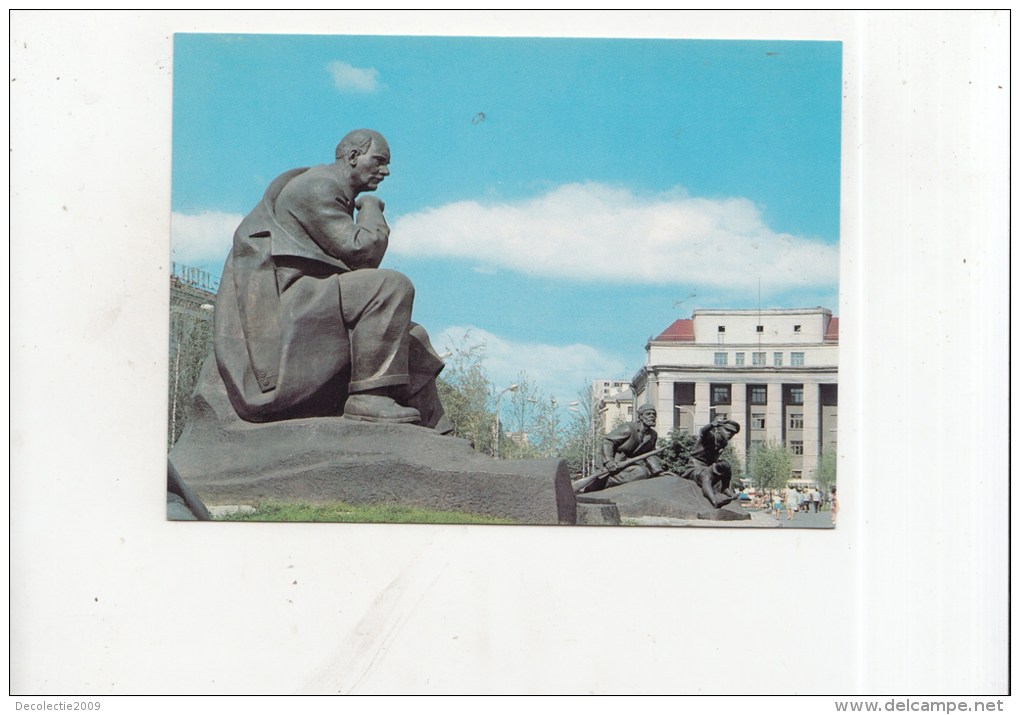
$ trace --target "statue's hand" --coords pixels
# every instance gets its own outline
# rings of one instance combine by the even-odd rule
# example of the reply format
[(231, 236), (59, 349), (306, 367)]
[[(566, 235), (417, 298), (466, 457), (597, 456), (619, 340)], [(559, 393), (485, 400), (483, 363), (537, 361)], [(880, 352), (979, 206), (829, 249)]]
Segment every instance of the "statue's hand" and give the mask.
[(380, 213), (384, 211), (385, 203), (380, 199), (371, 195), (358, 197), (355, 204), (356, 209), (360, 211), (366, 208), (376, 208)]
[(603, 463), (604, 469), (608, 471), (614, 471), (617, 469), (617, 465), (613, 459), (606, 459)]

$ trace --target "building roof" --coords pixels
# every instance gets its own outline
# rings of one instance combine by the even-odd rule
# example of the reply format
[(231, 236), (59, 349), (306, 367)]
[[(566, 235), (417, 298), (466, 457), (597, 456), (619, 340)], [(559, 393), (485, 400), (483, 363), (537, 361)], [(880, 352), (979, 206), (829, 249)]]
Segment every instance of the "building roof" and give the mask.
[(660, 341), (689, 341), (693, 342), (695, 340), (693, 319), (678, 319), (659, 335), (654, 339)]
[(825, 332), (824, 339), (827, 341), (838, 341), (839, 335), (839, 317), (832, 317), (829, 322)]
[(692, 311), (692, 317), (705, 316), (736, 316), (761, 315), (765, 316), (790, 315), (831, 314), (831, 310), (820, 306), (809, 308), (780, 308), (726, 309), (722, 308), (698, 309)]
[[(657, 341), (695, 342), (694, 319), (679, 319), (675, 321), (664, 331), (652, 340)], [(713, 315), (768, 314), (772, 315), (785, 313), (794, 314), (814, 312), (830, 313), (827, 309), (822, 308), (793, 310), (775, 309), (766, 311), (748, 310), (700, 310), (694, 311), (694, 315)], [(824, 338), (825, 342), (838, 342), (839, 336), (839, 317), (830, 317), (826, 327)]]

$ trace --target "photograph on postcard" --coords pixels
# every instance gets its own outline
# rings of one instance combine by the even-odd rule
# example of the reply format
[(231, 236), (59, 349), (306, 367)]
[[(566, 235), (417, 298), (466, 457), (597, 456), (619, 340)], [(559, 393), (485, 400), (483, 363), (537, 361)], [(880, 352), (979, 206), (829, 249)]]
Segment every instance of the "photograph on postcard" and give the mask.
[(167, 514), (170, 520), (308, 521), (832, 528), (837, 522), (841, 42), (179, 34), (174, 39)]

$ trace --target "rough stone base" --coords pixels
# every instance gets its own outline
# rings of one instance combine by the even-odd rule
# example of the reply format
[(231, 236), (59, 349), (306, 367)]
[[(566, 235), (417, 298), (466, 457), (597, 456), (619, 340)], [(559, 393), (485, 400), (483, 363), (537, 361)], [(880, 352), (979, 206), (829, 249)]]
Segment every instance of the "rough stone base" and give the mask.
[(314, 418), (263, 424), (201, 422), (188, 428), (169, 456), (182, 477), (207, 505), (244, 504), (263, 500), (316, 503), (340, 501), (356, 504), (395, 504), (492, 516), (533, 524), (576, 523), (576, 505), (565, 464), (559, 460), (495, 460), (475, 452), (467, 442), (412, 425), (380, 425), (335, 418)]
[(577, 507), (577, 525), (621, 525), (621, 516), (617, 505), (608, 500), (603, 500), (581, 496), (578, 500)]
[(187, 506), (182, 498), (175, 494), (168, 494), (167, 505), (167, 519), (173, 521), (194, 521), (198, 519)]
[(197, 495), (188, 486), (175, 469), (172, 462), (168, 462), (167, 495), (167, 520), (195, 520), (204, 521), (212, 518), (208, 510)]
[(183, 479), (208, 506), (253, 504), (265, 500), (287, 503), (321, 503), (339, 501), (360, 505), (391, 504), (492, 516), (529, 524), (576, 524), (577, 508), (566, 466), (562, 460), (495, 460), (474, 451), (466, 440), (439, 435), (431, 429), (405, 424), (376, 424), (335, 417), (318, 417), (257, 424), (241, 420), (232, 408), (213, 360), (210, 356), (204, 366), (192, 405), (188, 425), (170, 454), (170, 461)]
[(735, 501), (719, 509), (713, 508), (701, 491), (700, 487), (692, 481), (675, 476), (662, 476), (613, 487), (588, 495), (582, 495), (579, 500), (589, 496), (613, 502), (618, 507), (621, 517), (659, 516), (680, 519), (696, 519), (720, 521), (750, 520), (750, 515)]

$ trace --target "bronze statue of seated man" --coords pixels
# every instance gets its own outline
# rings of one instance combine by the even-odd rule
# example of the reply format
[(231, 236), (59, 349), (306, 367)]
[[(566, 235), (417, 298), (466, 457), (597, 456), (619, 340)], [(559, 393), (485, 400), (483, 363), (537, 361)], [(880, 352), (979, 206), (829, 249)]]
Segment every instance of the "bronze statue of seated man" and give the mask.
[(246, 422), (266, 422), (305, 417), (340, 416), (369, 422), (418, 424), (446, 433), (453, 428), (440, 403), (434, 380), (444, 366), (423, 329), (411, 321), (414, 287), (400, 272), (379, 268), (390, 239), (381, 199), (360, 194), (374, 191), (389, 174), (390, 148), (380, 133), (363, 129), (350, 132), (336, 147), (334, 163), (290, 170), (272, 181), (260, 203), (240, 222), (224, 271), (216, 304), (214, 338), (216, 367), (235, 413)]

